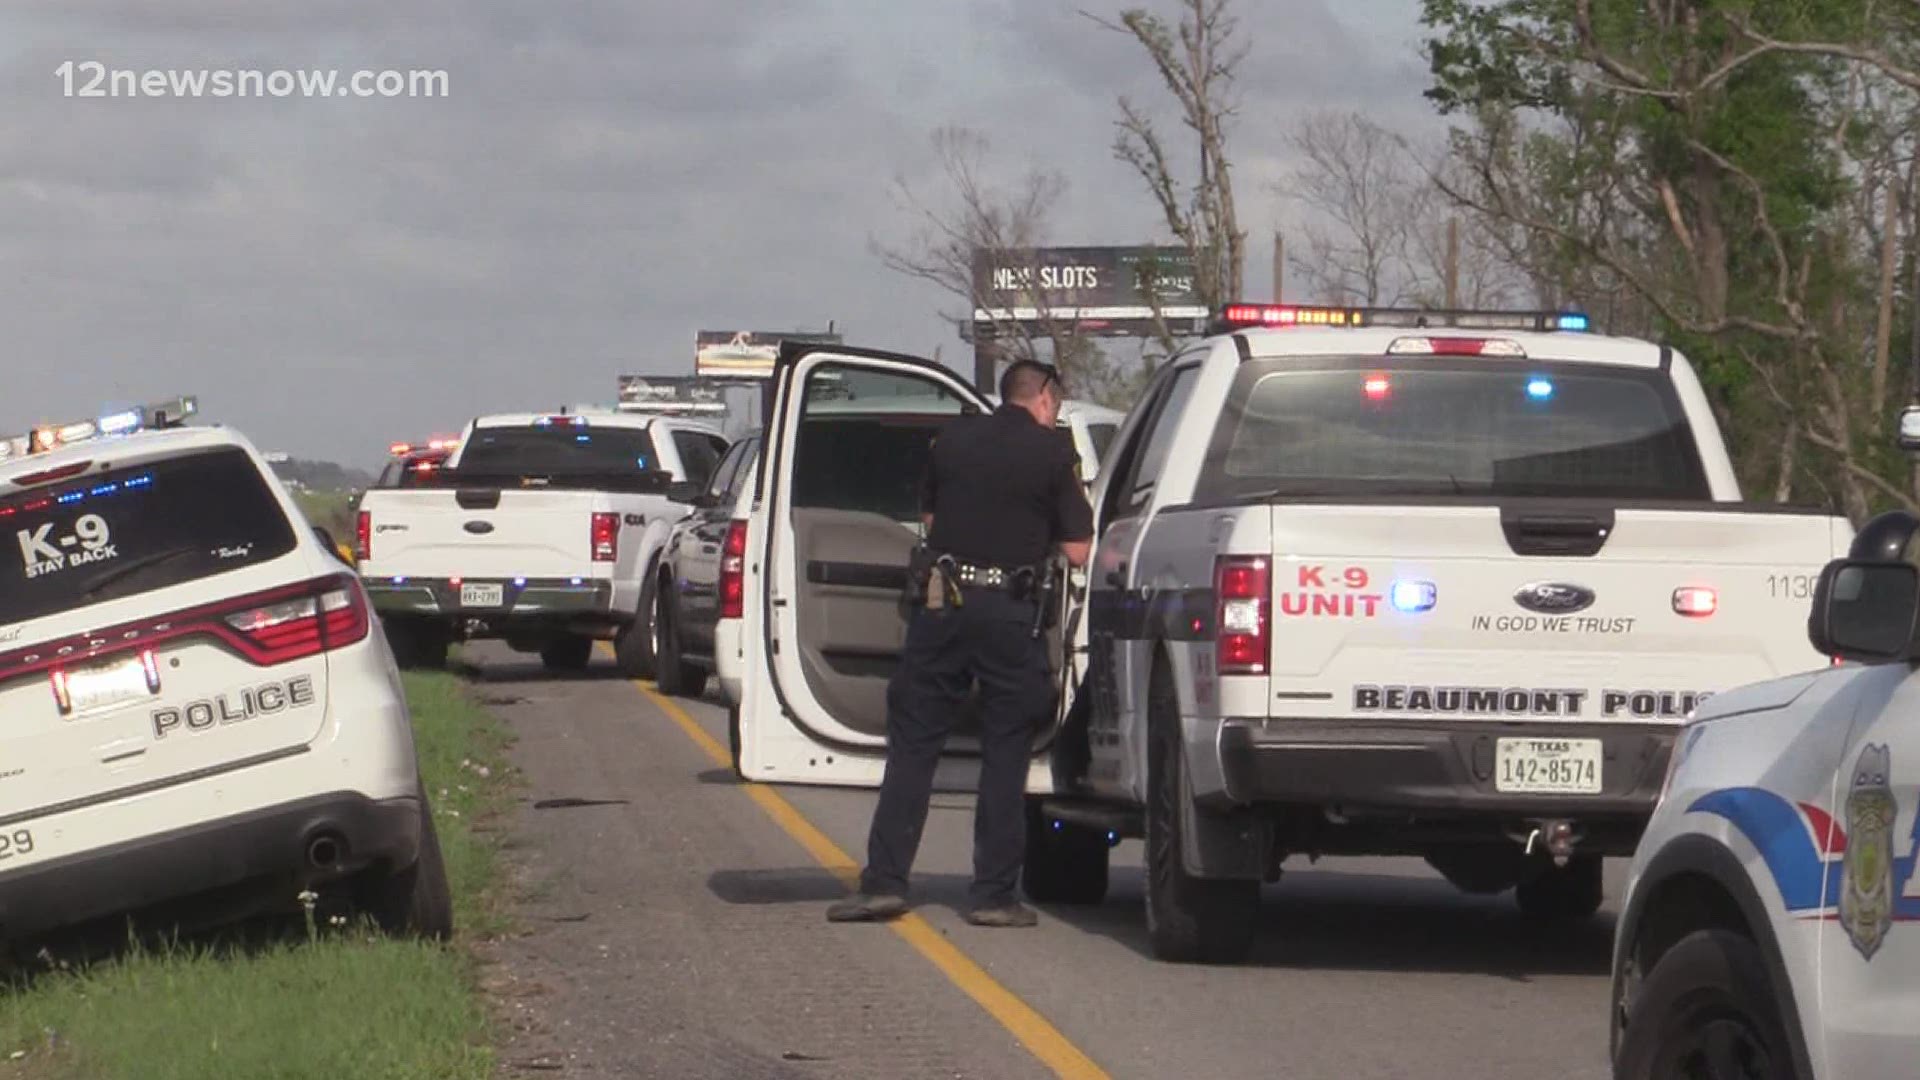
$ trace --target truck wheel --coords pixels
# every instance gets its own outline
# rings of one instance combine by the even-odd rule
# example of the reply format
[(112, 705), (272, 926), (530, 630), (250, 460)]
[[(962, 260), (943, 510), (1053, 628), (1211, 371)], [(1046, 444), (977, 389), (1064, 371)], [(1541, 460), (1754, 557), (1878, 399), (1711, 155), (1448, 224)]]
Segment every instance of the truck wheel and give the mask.
[(1152, 949), (1158, 960), (1186, 963), (1232, 964), (1246, 959), (1255, 939), (1260, 898), (1259, 880), (1209, 879), (1191, 876), (1184, 867), (1180, 816), (1196, 812), (1187, 799), (1183, 777), (1184, 765), (1176, 702), (1170, 678), (1162, 667), (1154, 673), (1149, 698), (1149, 803), (1146, 816), (1147, 851), (1146, 922)]
[(635, 620), (621, 631), (615, 642), (616, 660), (623, 675), (633, 679), (653, 679), (656, 673), (655, 638), (655, 620), (656, 608), (654, 575), (650, 572), (644, 581)]
[(1554, 921), (1577, 921), (1592, 917), (1603, 903), (1603, 858), (1593, 855), (1575, 855), (1563, 867), (1549, 864), (1536, 874), (1522, 879), (1515, 888), (1515, 899), (1521, 911), (1531, 918)]
[(452, 936), (454, 922), (451, 893), (442, 852), (424, 791), (421, 797), (421, 837), (418, 855), (413, 865), (394, 873), (383, 873), (365, 882), (357, 901), (360, 908), (385, 932), (395, 935), (415, 936), (443, 942)]
[(1027, 802), (1027, 841), (1021, 887), (1036, 904), (1097, 905), (1104, 900), (1108, 886), (1109, 857), (1111, 849), (1104, 832), (1067, 822), (1049, 822), (1042, 810), (1042, 800), (1029, 798)]
[(1660, 958), (1632, 998), (1613, 1072), (1622, 1080), (1655, 1080), (1683, 1076), (1738, 1076), (1770, 1079), (1792, 1077), (1794, 1070), (1782, 1023), (1760, 951), (1748, 938), (1725, 930), (1701, 930), (1686, 936)]
[(583, 671), (589, 666), (594, 643), (592, 639), (580, 635), (564, 634), (550, 641), (541, 651), (542, 664), (551, 672), (574, 672)]
[(669, 696), (698, 697), (704, 694), (709, 675), (706, 669), (683, 659), (679, 629), (670, 607), (663, 596), (656, 615), (659, 645), (656, 660), (656, 676), (658, 689)]

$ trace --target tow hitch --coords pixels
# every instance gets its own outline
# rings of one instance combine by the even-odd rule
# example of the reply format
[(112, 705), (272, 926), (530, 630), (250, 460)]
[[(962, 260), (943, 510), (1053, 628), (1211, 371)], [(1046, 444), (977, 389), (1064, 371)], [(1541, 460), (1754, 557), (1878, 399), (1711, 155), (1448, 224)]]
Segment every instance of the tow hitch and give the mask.
[(1532, 856), (1537, 848), (1541, 848), (1558, 863), (1563, 864), (1572, 854), (1579, 837), (1572, 822), (1556, 819), (1538, 823), (1527, 837), (1525, 843), (1525, 855)]

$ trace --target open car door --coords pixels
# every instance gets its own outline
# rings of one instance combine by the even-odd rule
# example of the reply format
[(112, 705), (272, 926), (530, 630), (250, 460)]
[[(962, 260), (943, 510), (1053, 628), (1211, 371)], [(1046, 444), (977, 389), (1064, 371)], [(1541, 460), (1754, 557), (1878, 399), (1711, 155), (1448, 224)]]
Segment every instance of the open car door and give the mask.
[[(742, 679), (738, 720), (741, 772), (748, 780), (877, 787), (884, 769), (888, 684), (900, 662), (910, 610), (902, 600), (909, 554), (923, 536), (919, 499), (933, 438), (955, 417), (990, 410), (988, 402), (950, 370), (918, 358), (834, 346), (794, 344), (784, 350), (774, 369), (774, 402), (769, 417), (758, 496), (749, 522), (742, 613)], [(978, 719), (969, 703), (935, 778), (936, 790), (971, 791), (977, 784)], [(1039, 794), (1049, 790), (1048, 731), (1036, 732), (1028, 789)], [(1049, 639), (1055, 674), (1062, 671), (1061, 619)]]

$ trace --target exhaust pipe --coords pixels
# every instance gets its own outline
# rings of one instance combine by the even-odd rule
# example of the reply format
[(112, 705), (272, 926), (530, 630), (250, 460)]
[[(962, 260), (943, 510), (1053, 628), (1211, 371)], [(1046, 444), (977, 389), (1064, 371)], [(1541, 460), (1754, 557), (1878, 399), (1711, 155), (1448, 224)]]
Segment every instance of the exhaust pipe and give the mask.
[(339, 865), (345, 853), (345, 841), (333, 832), (322, 832), (310, 837), (306, 847), (306, 864), (310, 869), (322, 871), (331, 871)]

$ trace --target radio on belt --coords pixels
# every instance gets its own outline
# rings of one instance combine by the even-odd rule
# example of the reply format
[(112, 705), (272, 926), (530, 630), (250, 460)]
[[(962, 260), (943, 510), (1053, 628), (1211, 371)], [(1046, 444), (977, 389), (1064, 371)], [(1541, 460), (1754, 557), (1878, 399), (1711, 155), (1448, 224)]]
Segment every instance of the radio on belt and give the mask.
[(96, 417), (60, 423), (39, 425), (26, 434), (0, 440), (0, 462), (51, 451), (68, 445), (126, 435), (145, 430), (156, 430), (179, 427), (198, 412), (197, 397), (181, 396), (156, 403), (136, 407)]

